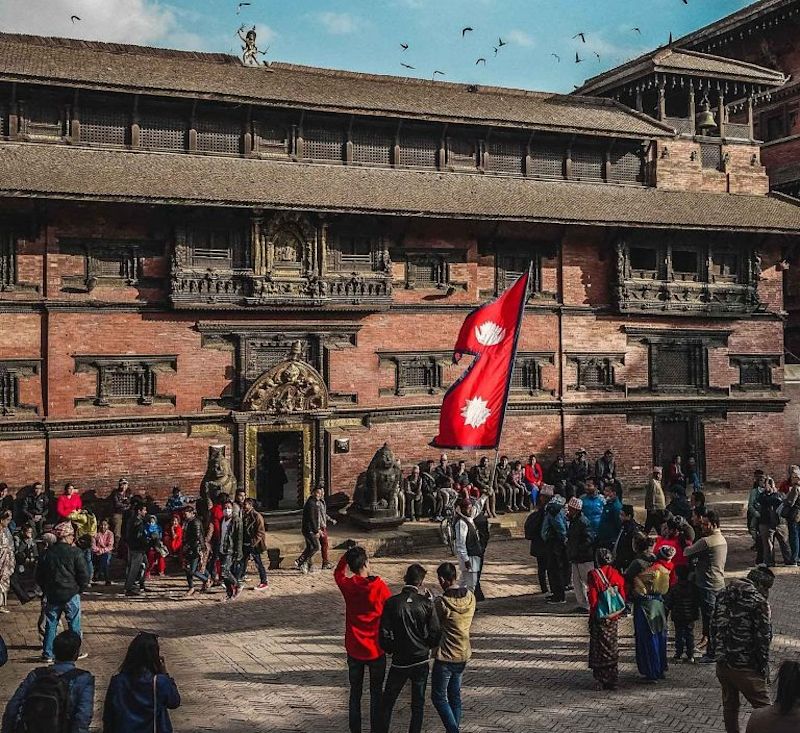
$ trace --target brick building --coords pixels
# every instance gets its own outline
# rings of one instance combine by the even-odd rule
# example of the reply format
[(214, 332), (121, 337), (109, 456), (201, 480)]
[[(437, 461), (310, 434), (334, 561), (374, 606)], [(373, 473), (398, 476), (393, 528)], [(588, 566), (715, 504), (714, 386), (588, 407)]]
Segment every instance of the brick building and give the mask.
[[(784, 77), (769, 69), (698, 54), (669, 54), (620, 73), (621, 84), (642, 87), (640, 110), (607, 98), (604, 90), (570, 96), (365, 75), (280, 64), (249, 69), (230, 56), (0, 34), (0, 477), (16, 489), (42, 477), (55, 487), (69, 480), (104, 497), (122, 474), (134, 488), (162, 497), (175, 482), (196, 492), (211, 444), (224, 444), (240, 483), (272, 510), (295, 512), (314, 481), (324, 480), (330, 492), (350, 492), (375, 449), (388, 440), (405, 467), (430, 456), (442, 393), (465, 365), (450, 365), (451, 347), (466, 312), (501, 290), (533, 261), (535, 286), (526, 309), (502, 451), (520, 457), (534, 451), (545, 462), (584, 445), (593, 459), (609, 445), (616, 451), (622, 480), (636, 484), (674, 453), (695, 454), (708, 480), (743, 487), (754, 462), (782, 467), (787, 455), (783, 386), (783, 255), (798, 239), (800, 207), (768, 192), (768, 182), (749, 123), (714, 136), (691, 129), (689, 99), (668, 91), (685, 85), (734, 87), (750, 100)], [(284, 492), (271, 479), (279, 456), (289, 474)]]

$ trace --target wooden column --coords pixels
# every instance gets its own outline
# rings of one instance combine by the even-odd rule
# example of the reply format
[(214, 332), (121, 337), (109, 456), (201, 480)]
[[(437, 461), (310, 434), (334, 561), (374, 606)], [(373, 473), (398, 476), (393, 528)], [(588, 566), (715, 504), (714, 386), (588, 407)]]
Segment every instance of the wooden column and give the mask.
[(196, 116), (196, 101), (192, 106), (189, 123), (188, 142), (188, 148), (189, 152), (197, 152), (197, 132), (196, 125), (197, 127)]
[(72, 113), (70, 119), (68, 120), (69, 126), (69, 138), (71, 143), (76, 144), (80, 143), (80, 126), (79, 95), (79, 91), (75, 90), (73, 97)]
[(252, 118), (252, 106), (248, 106), (247, 113), (243, 125), (243, 137), (242, 141), (243, 155), (247, 157), (251, 156), (253, 149)]
[(9, 108), (9, 126), (8, 131), (10, 140), (14, 140), (18, 137), (19, 129), (19, 113), (17, 97), (17, 83), (13, 82), (11, 85), (11, 96)]
[(141, 132), (139, 106), (140, 98), (138, 94), (134, 96), (133, 103), (133, 107), (131, 119), (130, 142), (132, 148), (139, 148), (141, 145)]
[(725, 115), (724, 94), (721, 88), (719, 89), (718, 104), (718, 125), (720, 139), (725, 137)]
[(689, 87), (688, 109), (689, 121), (689, 132), (693, 137), (696, 133), (696, 103), (694, 85), (690, 80)]
[(753, 141), (754, 137), (754, 111), (753, 98), (752, 94), (748, 96), (747, 105), (747, 122), (749, 130), (748, 135), (749, 140)]
[(665, 80), (661, 80), (658, 84), (658, 119), (662, 121), (665, 119), (666, 115), (665, 84)]

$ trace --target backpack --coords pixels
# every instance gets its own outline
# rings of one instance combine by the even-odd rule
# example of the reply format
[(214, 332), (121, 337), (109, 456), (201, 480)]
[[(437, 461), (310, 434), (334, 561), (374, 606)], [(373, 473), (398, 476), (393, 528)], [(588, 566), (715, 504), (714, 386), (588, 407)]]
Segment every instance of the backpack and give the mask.
[(605, 585), (604, 589), (599, 596), (596, 613), (596, 619), (614, 619), (621, 615), (625, 609), (625, 603), (617, 587), (610, 585), (604, 573), (598, 568), (595, 572)]
[(21, 706), (14, 733), (68, 733), (71, 716), (69, 690), (70, 682), (82, 674), (86, 674), (83, 670), (73, 669), (61, 675), (51, 668), (40, 668), (35, 670), (35, 678)]

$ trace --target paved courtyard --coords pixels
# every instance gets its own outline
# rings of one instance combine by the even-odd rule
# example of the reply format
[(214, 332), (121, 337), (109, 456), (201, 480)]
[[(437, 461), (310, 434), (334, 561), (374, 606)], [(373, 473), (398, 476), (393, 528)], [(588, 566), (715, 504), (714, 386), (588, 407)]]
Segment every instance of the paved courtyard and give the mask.
[[(291, 571), (273, 571), (268, 592), (245, 591), (234, 603), (220, 603), (220, 591), (189, 600), (182, 600), (183, 583), (176, 577), (156, 580), (146, 598), (126, 599), (118, 595), (118, 585), (84, 597), (85, 648), (91, 656), (81, 664), (98, 677), (95, 725), (100, 729), (102, 699), (109, 678), (122, 659), (124, 649), (137, 630), (153, 631), (161, 637), (164, 656), (181, 692), (184, 704), (172, 715), (176, 731), (224, 731), (242, 733), (297, 731), (319, 733), (347, 731), (346, 669), (342, 643), (344, 606), (330, 572), (303, 577)], [(540, 595), (533, 595), (534, 571), (524, 540), (491, 543), (490, 558), (483, 582), (489, 600), (480, 606), (473, 627), (474, 657), (465, 676), (464, 733), (540, 732), (603, 733), (659, 731), (694, 733), (722, 731), (720, 699), (713, 666), (672, 665), (666, 682), (648, 686), (639, 682), (633, 659), (632, 629), (628, 621), (621, 628), (621, 687), (615, 694), (596, 692), (586, 662), (588, 641), (585, 618), (551, 612)], [(21, 677), (34, 666), (39, 652), (34, 603), (2, 617), (2, 632), (10, 646), (11, 660), (0, 672), (0, 701), (3, 705)], [(776, 661), (800, 654), (800, 623), (797, 612), (800, 589), (797, 572), (780, 570), (772, 597), (775, 637), (772, 656)], [(396, 590), (410, 557), (378, 559), (373, 566)], [(742, 571), (749, 560), (745, 536), (732, 536), (732, 572)], [(447, 556), (445, 551), (428, 550), (413, 557), (431, 570)], [(407, 730), (407, 690), (394, 720), (393, 731)], [(442, 731), (441, 723), (429, 702), (424, 731)]]

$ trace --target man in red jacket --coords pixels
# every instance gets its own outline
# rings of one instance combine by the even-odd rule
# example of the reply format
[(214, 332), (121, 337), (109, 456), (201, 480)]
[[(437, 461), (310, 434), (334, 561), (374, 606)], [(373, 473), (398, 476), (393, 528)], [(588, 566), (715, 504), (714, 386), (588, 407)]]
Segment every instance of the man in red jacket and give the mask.
[[(369, 669), (370, 681), (370, 731), (378, 733), (381, 693), (386, 667), (385, 653), (378, 642), (380, 620), (386, 600), (392, 595), (382, 578), (369, 574), (369, 563), (365, 549), (348, 540), (349, 547), (339, 560), (334, 572), (334, 578), (344, 598), (346, 606), (346, 629), (345, 638), (350, 686), (349, 709), (349, 728), (351, 733), (361, 733), (361, 703), (365, 667)], [(348, 578), (346, 567), (352, 572)]]

